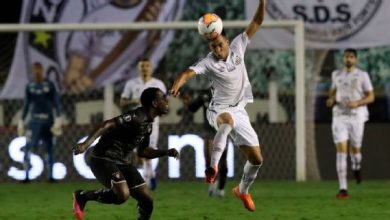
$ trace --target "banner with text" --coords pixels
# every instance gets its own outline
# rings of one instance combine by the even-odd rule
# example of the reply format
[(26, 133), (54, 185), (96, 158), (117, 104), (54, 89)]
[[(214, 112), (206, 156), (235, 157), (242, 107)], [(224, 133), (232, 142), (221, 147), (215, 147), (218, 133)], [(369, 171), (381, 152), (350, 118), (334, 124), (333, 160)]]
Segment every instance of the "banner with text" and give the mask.
[[(390, 8), (390, 1), (380, 0), (291, 0), (268, 0), (266, 10), (266, 20), (283, 20), (300, 19), (304, 21), (305, 25), (305, 43), (307, 48), (348, 48), (346, 47), (361, 48), (376, 47), (386, 45), (390, 45), (390, 32), (386, 31), (389, 27), (390, 13), (388, 12)], [(251, 43), (251, 47), (276, 48), (292, 48), (294, 45), (294, 35), (293, 30), (279, 29), (263, 29), (256, 34)], [(259, 2), (258, 0), (246, 0), (246, 16), (248, 20), (252, 19)]]

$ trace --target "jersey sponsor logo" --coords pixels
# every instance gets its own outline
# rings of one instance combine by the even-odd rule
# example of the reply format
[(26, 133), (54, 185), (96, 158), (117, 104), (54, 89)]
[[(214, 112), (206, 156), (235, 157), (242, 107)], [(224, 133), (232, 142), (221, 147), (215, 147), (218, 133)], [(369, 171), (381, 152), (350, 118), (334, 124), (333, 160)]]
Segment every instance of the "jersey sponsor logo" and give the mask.
[(290, 1), (280, 0), (269, 0), (267, 3), (267, 13), (274, 19), (302, 19), (305, 23), (305, 37), (310, 40), (330, 42), (344, 40), (350, 38), (364, 28), (373, 17), (383, 2), (382, 0), (363, 0), (357, 1), (315, 0), (311, 1), (295, 0)]
[(43, 90), (46, 94), (47, 93), (51, 90), (50, 89), (49, 87), (45, 85), (44, 87), (43, 85)]
[(237, 65), (239, 65), (242, 61), (241, 57), (239, 55), (235, 54), (234, 53), (232, 59), (234, 64)]
[(127, 122), (131, 121), (132, 119), (132, 115), (128, 114), (127, 114), (123, 116), (124, 121)]

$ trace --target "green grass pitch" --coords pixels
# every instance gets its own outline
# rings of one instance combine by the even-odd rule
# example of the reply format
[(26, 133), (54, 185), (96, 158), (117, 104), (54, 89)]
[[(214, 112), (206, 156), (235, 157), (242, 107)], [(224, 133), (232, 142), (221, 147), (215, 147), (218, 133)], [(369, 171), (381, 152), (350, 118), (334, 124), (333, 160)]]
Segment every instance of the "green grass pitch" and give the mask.
[[(155, 207), (152, 219), (173, 220), (212, 220), (216, 219), (227, 220), (290, 220), (341, 219), (345, 220), (360, 219), (390, 219), (390, 181), (367, 181), (358, 186), (351, 182), (349, 191), (351, 196), (349, 199), (340, 201), (335, 198), (338, 184), (334, 181), (324, 182), (314, 182), (300, 183), (284, 181), (263, 181), (259, 180), (252, 186), (251, 191), (257, 210), (252, 213), (245, 210), (240, 201), (231, 194), (230, 189), (239, 182), (235, 180), (229, 180), (226, 189), (226, 194), (224, 198), (208, 197), (207, 192), (208, 186), (202, 181), (187, 182), (177, 181), (171, 181), (159, 182), (158, 188), (153, 194)], [(71, 193), (76, 189), (93, 189), (100, 188), (99, 183), (60, 183), (56, 184), (40, 183), (33, 183), (26, 185), (13, 183), (1, 183), (0, 188), (0, 220), (30, 219), (39, 220), (61, 220), (74, 219), (72, 213), (72, 198)], [(126, 203), (119, 205), (108, 205), (92, 202), (88, 203), (85, 212), (85, 220), (113, 220), (136, 219), (136, 202), (130, 198)]]

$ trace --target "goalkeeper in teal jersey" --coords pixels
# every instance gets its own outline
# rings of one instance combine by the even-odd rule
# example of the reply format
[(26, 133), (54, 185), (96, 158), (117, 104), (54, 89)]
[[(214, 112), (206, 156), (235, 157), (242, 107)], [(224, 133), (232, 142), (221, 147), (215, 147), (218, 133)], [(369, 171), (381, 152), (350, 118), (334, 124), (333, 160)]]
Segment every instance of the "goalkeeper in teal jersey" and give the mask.
[[(21, 136), (26, 135), (27, 143), (24, 149), (24, 165), (26, 172), (26, 176), (23, 182), (27, 183), (30, 182), (29, 171), (31, 167), (29, 153), (32, 147), (36, 147), (41, 140), (44, 145), (47, 153), (46, 157), (48, 176), (48, 182), (55, 182), (53, 175), (53, 166), (54, 162), (53, 155), (53, 135), (57, 136), (62, 134), (61, 125), (61, 121), (60, 117), (61, 113), (59, 96), (53, 83), (44, 79), (44, 70), (41, 63), (34, 63), (32, 67), (33, 76), (33, 80), (26, 85), (24, 103), (22, 112), (22, 116), (18, 124), (18, 135)], [(30, 119), (25, 129), (24, 121), (30, 111)], [(55, 110), (55, 116), (54, 118), (53, 110)]]

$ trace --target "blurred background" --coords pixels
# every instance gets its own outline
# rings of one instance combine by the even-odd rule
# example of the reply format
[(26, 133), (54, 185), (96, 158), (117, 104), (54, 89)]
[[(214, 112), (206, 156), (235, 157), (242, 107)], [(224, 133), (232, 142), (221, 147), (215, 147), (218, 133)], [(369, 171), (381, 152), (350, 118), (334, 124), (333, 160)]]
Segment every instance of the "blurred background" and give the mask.
[[(368, 72), (373, 83), (376, 97), (375, 102), (369, 106), (370, 119), (366, 126), (363, 144), (363, 166), (365, 179), (389, 179), (390, 153), (388, 133), (390, 125), (390, 38), (387, 34), (390, 5), (388, 1), (373, 0), (313, 1), (296, 0), (288, 1), (268, 0), (266, 21), (299, 19), (305, 21), (305, 85), (295, 85), (295, 73), (294, 33), (291, 28), (262, 28), (251, 43), (246, 53), (245, 61), (256, 101), (247, 107), (252, 123), (259, 136), (266, 162), (261, 174), (261, 179), (280, 180), (296, 180), (296, 137), (295, 124), (297, 120), (304, 120), (306, 127), (306, 180), (336, 180), (335, 151), (331, 134), (331, 110), (324, 105), (330, 85), (332, 71), (343, 66), (342, 55), (345, 48), (352, 47), (358, 49), (358, 67)], [(126, 80), (137, 77), (137, 61), (144, 56), (150, 58), (153, 65), (154, 76), (162, 80), (169, 89), (176, 75), (206, 55), (209, 51), (207, 43), (195, 29), (175, 30), (128, 31), (124, 30), (90, 31), (36, 31), (0, 33), (0, 182), (13, 182), (24, 178), (23, 162), (25, 138), (17, 136), (16, 125), (19, 119), (24, 96), (25, 85), (32, 79), (31, 64), (38, 61), (44, 65), (46, 77), (54, 83), (61, 96), (63, 128), (64, 134), (55, 140), (54, 157), (56, 161), (54, 176), (59, 181), (76, 181), (94, 179), (84, 155), (74, 157), (71, 152), (71, 147), (90, 132), (95, 125), (110, 117), (120, 114), (119, 99)], [(141, 0), (118, 1), (112, 0), (15, 0), (0, 3), (0, 23), (99, 23), (116, 22), (125, 23), (141, 21), (159, 22), (196, 21), (205, 12), (215, 12), (224, 20), (250, 20), (258, 0), (237, 1), (227, 0), (196, 1), (184, 0), (158, 0), (151, 16), (148, 8), (153, 1)], [(208, 80), (200, 76), (188, 82), (180, 98), (170, 98), (171, 108), (169, 114), (161, 119), (159, 143), (160, 148), (180, 148), (182, 156), (178, 163), (162, 158), (154, 162), (159, 179), (197, 180), (204, 177), (203, 138), (205, 133), (201, 111), (192, 113), (187, 110), (187, 101), (202, 95), (208, 87)], [(45, 151), (41, 146), (32, 149), (32, 180), (45, 181)], [(244, 159), (236, 148), (229, 146), (229, 177), (239, 179)], [(295, 114), (295, 86), (303, 86), (306, 92), (305, 101), (306, 118), (296, 119)], [(123, 36), (127, 36), (127, 40), (121, 54), (113, 59), (105, 58)], [(73, 61), (78, 58), (88, 64), (81, 75), (72, 75), (69, 71)], [(71, 77), (81, 81), (88, 77), (89, 83), (72, 90)], [(231, 40), (244, 30), (240, 29), (224, 29)]]

